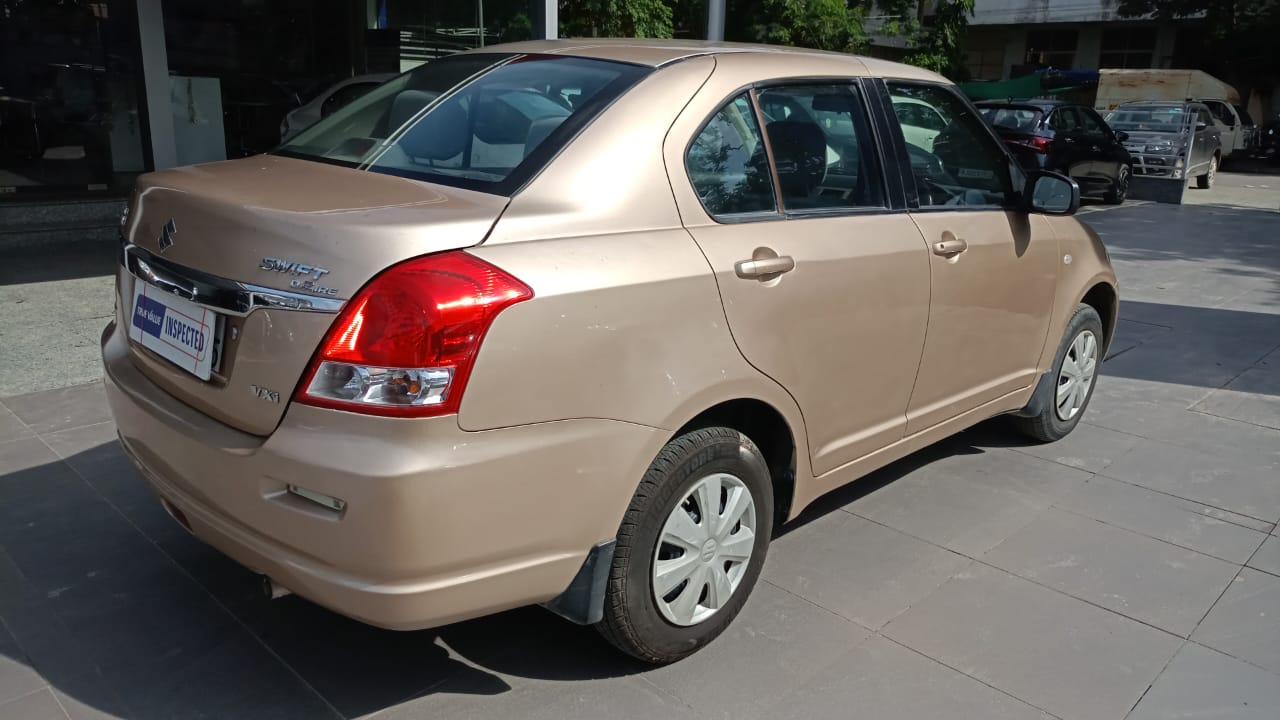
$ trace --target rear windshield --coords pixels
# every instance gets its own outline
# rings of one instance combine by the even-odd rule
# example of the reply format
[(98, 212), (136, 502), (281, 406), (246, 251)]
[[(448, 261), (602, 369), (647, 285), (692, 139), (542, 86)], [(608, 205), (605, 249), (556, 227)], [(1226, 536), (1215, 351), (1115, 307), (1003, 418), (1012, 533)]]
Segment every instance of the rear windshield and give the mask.
[(984, 118), (994, 127), (1011, 130), (1029, 132), (1033, 131), (1038, 127), (1042, 117), (1041, 111), (1037, 109), (1028, 107), (1000, 106), (981, 106), (979, 109)]
[(1182, 106), (1154, 106), (1126, 108), (1122, 106), (1110, 113), (1106, 119), (1112, 130), (1178, 133), (1188, 124), (1191, 117)]
[(651, 69), (615, 62), (561, 56), (469, 53), (438, 59), (393, 79), (298, 134), (275, 151), (281, 155), (319, 161), (505, 195), (510, 194), (542, 168), (576, 132)]

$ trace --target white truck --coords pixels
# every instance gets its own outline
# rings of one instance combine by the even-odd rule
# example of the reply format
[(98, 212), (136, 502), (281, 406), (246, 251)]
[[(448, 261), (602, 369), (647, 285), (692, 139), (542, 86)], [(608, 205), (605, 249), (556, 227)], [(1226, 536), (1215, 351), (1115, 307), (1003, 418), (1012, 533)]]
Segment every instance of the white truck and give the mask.
[(1202, 71), (1177, 69), (1100, 69), (1094, 108), (1104, 115), (1122, 103), (1134, 101), (1178, 101), (1195, 100), (1209, 107), (1222, 140), (1222, 157), (1226, 158), (1236, 151), (1248, 149), (1253, 139), (1254, 127), (1240, 108), (1240, 95), (1234, 87)]

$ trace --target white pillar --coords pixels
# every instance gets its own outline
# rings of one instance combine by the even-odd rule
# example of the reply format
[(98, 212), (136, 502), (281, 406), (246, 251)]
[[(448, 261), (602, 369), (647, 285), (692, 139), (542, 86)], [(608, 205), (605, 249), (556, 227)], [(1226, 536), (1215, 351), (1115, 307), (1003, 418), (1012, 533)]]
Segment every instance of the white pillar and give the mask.
[(714, 41), (724, 41), (725, 12), (725, 4), (726, 0), (708, 0), (707, 5), (707, 22), (706, 39)]
[(558, 0), (530, 0), (532, 27), (532, 39), (558, 39)]
[(1103, 27), (1099, 25), (1084, 25), (1079, 27), (1077, 45), (1074, 63), (1074, 68), (1083, 69), (1099, 69), (1101, 61)]
[(178, 165), (171, 99), (171, 93), (161, 0), (137, 0), (137, 8), (145, 102), (153, 165), (156, 170), (172, 167)]

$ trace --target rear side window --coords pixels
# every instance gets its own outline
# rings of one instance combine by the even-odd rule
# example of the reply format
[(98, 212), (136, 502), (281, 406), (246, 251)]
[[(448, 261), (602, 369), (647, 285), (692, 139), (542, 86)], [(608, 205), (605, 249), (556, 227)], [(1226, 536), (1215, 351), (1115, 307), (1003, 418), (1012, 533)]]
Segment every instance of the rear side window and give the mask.
[(652, 69), (617, 62), (548, 55), (466, 53), (432, 61), (396, 78), (341, 107), (278, 149), (280, 154), (506, 195), (511, 193), (544, 166), (574, 133)]
[(846, 85), (776, 87), (762, 90), (758, 96), (785, 210), (794, 211), (884, 207), (884, 190), (873, 139), (863, 107), (854, 87)]
[(1034, 132), (1040, 124), (1042, 114), (1039, 110), (1023, 107), (1005, 107), (983, 106), (980, 111), (990, 124), (996, 127), (1021, 132)]
[(1104, 122), (1092, 109), (1084, 108), (1079, 108), (1078, 113), (1082, 128), (1087, 133), (1093, 135), (1109, 135), (1108, 131)]
[(1056, 131), (1072, 132), (1078, 129), (1080, 124), (1075, 109), (1068, 107), (1063, 107), (1055, 110), (1050, 117), (1050, 125)]
[(774, 191), (761, 131), (748, 96), (744, 93), (733, 99), (714, 115), (697, 135), (687, 152), (686, 165), (690, 179), (701, 202), (709, 214), (716, 217), (760, 213), (772, 213), (777, 211)]

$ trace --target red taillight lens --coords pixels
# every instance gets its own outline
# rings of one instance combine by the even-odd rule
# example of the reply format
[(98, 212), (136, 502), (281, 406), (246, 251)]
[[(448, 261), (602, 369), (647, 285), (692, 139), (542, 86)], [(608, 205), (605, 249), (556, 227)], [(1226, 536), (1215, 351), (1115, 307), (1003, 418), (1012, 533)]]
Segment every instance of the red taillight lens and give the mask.
[(294, 398), (301, 403), (366, 413), (407, 417), (437, 416), (456, 412), (479, 345), (496, 315), (509, 306), (533, 297), (532, 290), (514, 277), (468, 253), (455, 251), (415, 259), (396, 265), (374, 278), (347, 304), (327, 334)]
[(1012, 144), (1019, 145), (1030, 149), (1038, 153), (1048, 153), (1053, 139), (1036, 136), (1031, 137), (1012, 139), (1008, 141)]

